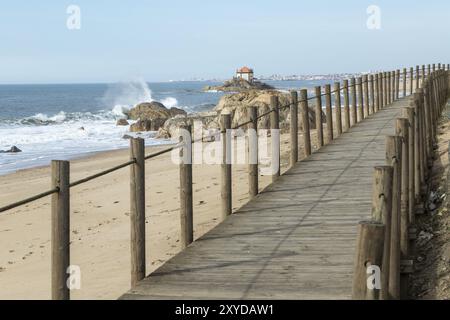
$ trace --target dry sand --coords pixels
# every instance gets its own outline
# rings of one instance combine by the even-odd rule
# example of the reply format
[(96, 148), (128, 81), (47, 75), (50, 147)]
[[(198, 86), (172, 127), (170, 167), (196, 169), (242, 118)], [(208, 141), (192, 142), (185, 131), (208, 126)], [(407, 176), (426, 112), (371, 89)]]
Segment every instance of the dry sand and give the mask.
[[(81, 266), (81, 290), (72, 291), (72, 299), (115, 299), (130, 288), (130, 233), (129, 210), (129, 168), (116, 172), (71, 189), (71, 264)], [(0, 299), (50, 299), (51, 280), (50, 249), (50, 196), (0, 215)], [(170, 153), (146, 162), (147, 250), (147, 273), (151, 272), (179, 251), (179, 232), (180, 228), (179, 209), (179, 168), (170, 159)], [(195, 238), (199, 237), (220, 222), (220, 167), (216, 165), (194, 165), (194, 214)], [(0, 177), (0, 205), (4, 205), (49, 189), (50, 183), (50, 167), (43, 167), (26, 170)], [(101, 153), (71, 162), (71, 181), (79, 179), (129, 160), (128, 149)], [(237, 209), (248, 201), (247, 165), (234, 165), (233, 170), (233, 208)], [(287, 168), (288, 135), (282, 135), (282, 172)], [(260, 176), (260, 189), (267, 186), (272, 178)], [(157, 148), (148, 148), (147, 153), (154, 152)], [(303, 137), (299, 136), (300, 145)]]

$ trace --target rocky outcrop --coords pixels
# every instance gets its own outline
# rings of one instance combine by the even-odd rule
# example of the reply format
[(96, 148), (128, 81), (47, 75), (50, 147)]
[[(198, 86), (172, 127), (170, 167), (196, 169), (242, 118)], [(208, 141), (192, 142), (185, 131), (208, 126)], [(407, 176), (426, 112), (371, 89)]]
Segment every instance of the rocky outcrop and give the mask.
[(16, 146), (12, 146), (9, 150), (0, 150), (0, 153), (19, 153), (23, 151), (21, 150), (17, 147)]
[(152, 131), (156, 131), (165, 123), (158, 120), (160, 119), (156, 119), (154, 120), (139, 120), (135, 123), (130, 126), (130, 132), (135, 132)]
[(213, 91), (234, 92), (238, 92), (252, 90), (271, 90), (275, 88), (265, 83), (256, 81), (250, 82), (243, 79), (238, 78), (234, 78), (234, 79), (227, 81), (221, 86), (208, 86), (204, 88), (204, 91)]
[[(156, 131), (160, 129), (164, 124), (167, 120), (175, 116), (180, 115), (186, 116), (188, 114), (183, 110), (178, 108), (174, 108), (168, 109), (162, 104), (158, 102), (152, 102), (148, 103), (142, 103), (138, 105), (134, 108), (130, 110), (126, 113), (129, 119), (142, 121), (132, 125), (131, 131), (135, 132), (138, 131)], [(145, 128), (151, 128), (148, 130), (137, 130), (140, 129), (144, 129)]]
[[(290, 120), (290, 108), (288, 107), (290, 103), (290, 95), (288, 94), (273, 90), (265, 91), (252, 90), (250, 91), (223, 96), (214, 110), (219, 114), (230, 113), (232, 120), (232, 127), (233, 127), (248, 120), (249, 116), (248, 108), (251, 106), (257, 107), (259, 116), (270, 111), (270, 100), (273, 95), (278, 97), (280, 106), (288, 106), (280, 109), (280, 129), (284, 130), (288, 128)], [(270, 128), (270, 116), (266, 116), (258, 120), (258, 127), (262, 129), (266, 129)], [(310, 128), (315, 129), (315, 108), (309, 107)], [(300, 113), (299, 116), (299, 128), (302, 128)]]
[[(157, 138), (162, 138), (166, 139), (178, 137), (178, 131), (181, 126), (192, 125), (193, 135), (195, 139), (201, 136), (204, 137), (209, 136), (208, 132), (212, 131), (215, 129), (219, 128), (219, 124), (217, 121), (217, 116), (216, 112), (208, 112), (206, 113), (201, 113), (184, 116), (179, 115), (167, 120), (162, 128), (159, 129), (157, 136)], [(206, 140), (210, 141), (213, 139), (208, 139)]]
[(129, 124), (129, 122), (125, 119), (118, 119), (116, 123), (117, 126), (128, 126)]

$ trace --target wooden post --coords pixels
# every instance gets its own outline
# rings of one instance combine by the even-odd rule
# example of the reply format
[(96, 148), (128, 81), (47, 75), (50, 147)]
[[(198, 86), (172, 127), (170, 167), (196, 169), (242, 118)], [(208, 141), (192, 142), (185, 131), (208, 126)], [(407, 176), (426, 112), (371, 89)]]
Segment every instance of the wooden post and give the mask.
[(375, 107), (376, 103), (375, 98), (375, 85), (374, 76), (372, 73), (369, 78), (370, 86), (370, 98), (371, 102), (370, 106), (371, 110), (371, 114), (374, 114), (375, 112)]
[(405, 67), (403, 70), (403, 97), (406, 97), (407, 93), (407, 70)]
[(351, 125), (350, 118), (350, 108), (349, 89), (349, 82), (348, 80), (344, 80), (343, 82), (344, 88), (343, 87), (344, 99), (344, 112), (345, 130), (348, 131)]
[(193, 191), (192, 186), (193, 182), (192, 171), (192, 138), (191, 140), (192, 129), (190, 125), (185, 126), (180, 126), (180, 143), (184, 143), (184, 147), (180, 149), (180, 211), (181, 233), (180, 244), (181, 242), (181, 249), (184, 249), (194, 241), (193, 220)]
[(414, 109), (408, 107), (403, 109), (403, 114), (408, 120), (409, 127), (408, 131), (409, 135), (408, 142), (409, 145), (408, 148), (409, 153), (408, 158), (409, 162), (408, 166), (409, 172), (408, 176), (409, 188), (408, 187), (409, 195), (408, 199), (409, 209), (409, 223), (414, 225), (415, 219), (415, 167), (415, 128)]
[(352, 102), (351, 108), (352, 122), (353, 125), (357, 123), (358, 122), (357, 117), (357, 104), (356, 85), (356, 79), (352, 77), (350, 81)]
[(425, 153), (424, 134), (423, 117), (423, 97), (421, 93), (418, 89), (414, 97), (416, 100), (417, 105), (418, 123), (419, 133), (418, 137), (419, 145), (419, 150), (420, 172), (419, 171), (420, 178), (420, 182), (419, 191), (422, 195), (422, 186), (425, 182), (425, 158), (426, 160)]
[(326, 85), (325, 86), (326, 108), (326, 113), (327, 139), (327, 143), (329, 143), (334, 139), (333, 134), (333, 130), (332, 109), (331, 90), (331, 86), (328, 84)]
[(70, 290), (67, 284), (68, 274), (67, 272), (70, 265), (70, 189), (69, 185), (70, 181), (70, 165), (68, 161), (51, 161), (51, 168), (52, 175), (51, 184), (52, 188), (58, 188), (58, 192), (53, 194), (51, 198), (51, 248), (52, 256), (51, 260), (52, 266), (52, 300), (70, 300)]
[(393, 176), (393, 166), (380, 166), (375, 168), (374, 174), (372, 206), (372, 220), (385, 224), (385, 232), (383, 246), (384, 244), (381, 275), (381, 299), (385, 300), (389, 298), (388, 290), (389, 286), (389, 269), (390, 249), (391, 227), (392, 198)]
[(221, 132), (222, 152), (221, 175), (221, 188), (222, 216), (222, 220), (225, 220), (228, 216), (232, 214), (232, 148), (231, 125), (231, 114), (221, 114)]
[(396, 93), (395, 98), (397, 101), (400, 97), (400, 70), (397, 70), (396, 79)]
[(434, 64), (432, 64), (432, 68), (433, 74), (436, 70), (436, 65)]
[(358, 233), (356, 253), (354, 263), (353, 285), (352, 294), (352, 299), (359, 300), (378, 300), (380, 295), (380, 289), (368, 289), (368, 268), (372, 266), (382, 268), (383, 242), (384, 240), (385, 226), (381, 223), (370, 221), (359, 222), (358, 229)]
[(249, 110), (250, 121), (251, 121), (248, 125), (248, 151), (249, 167), (248, 171), (249, 179), (249, 194), (251, 200), (258, 195), (259, 191), (259, 183), (258, 179), (259, 175), (258, 162), (258, 136), (257, 125), (258, 121), (257, 108), (255, 107), (250, 107)]
[(429, 64), (427, 66), (427, 70), (428, 72), (427, 73), (429, 77), (431, 74), (431, 65)]
[(338, 136), (342, 134), (342, 125), (341, 106), (341, 102), (340, 83), (338, 82), (336, 82), (334, 86), (335, 96), (335, 116), (336, 120), (337, 134)]
[(415, 201), (416, 205), (419, 202), (420, 196), (421, 183), (420, 178), (421, 165), (420, 158), (420, 140), (419, 117), (419, 108), (417, 104), (417, 100), (418, 98), (416, 93), (412, 98), (410, 104), (414, 111), (414, 181)]
[(300, 90), (300, 94), (301, 110), (302, 120), (303, 136), (304, 140), (304, 145), (305, 155), (306, 157), (310, 156), (312, 152), (311, 149), (310, 125), (309, 120), (309, 111), (308, 102), (307, 89), (303, 89)]
[(379, 76), (379, 86), (380, 100), (380, 108), (381, 110), (384, 106), (384, 100), (383, 83), (383, 73), (380, 73)]
[(420, 96), (420, 104), (421, 120), (422, 140), (423, 148), (422, 146), (423, 158), (423, 173), (424, 175), (422, 183), (423, 183), (425, 188), (425, 184), (428, 177), (428, 156), (427, 139), (426, 135), (427, 135), (426, 129), (427, 131), (426, 122), (426, 115), (424, 99), (424, 92), (422, 88), (420, 88), (417, 90)]
[(414, 94), (413, 93), (414, 83), (414, 70), (412, 66), (410, 69), (410, 95)]
[(391, 73), (391, 104), (394, 100), (395, 102), (395, 94), (396, 88), (395, 90), (396, 78), (396, 73), (397, 72), (393, 71)]
[(391, 82), (392, 84), (391, 75), (391, 71), (387, 72), (387, 105), (392, 103), (392, 93)]
[(401, 182), (401, 212), (400, 219), (401, 223), (400, 228), (401, 232), (400, 234), (401, 254), (401, 258), (405, 260), (408, 256), (409, 230), (409, 140), (408, 142), (409, 134), (409, 122), (407, 119), (399, 118), (396, 122), (396, 134), (401, 137), (402, 143), (402, 149)]
[(416, 69), (416, 88), (417, 90), (420, 86), (420, 68), (417, 64)]
[(369, 82), (368, 77), (369, 76), (365, 75), (363, 77), (364, 96), (365, 112), (365, 117), (368, 117), (370, 113), (370, 109), (369, 92)]
[(428, 167), (428, 162), (432, 160), (431, 158), (432, 156), (433, 148), (432, 129), (431, 118), (429, 102), (429, 91), (427, 87), (423, 86), (424, 87), (419, 89), (423, 93), (424, 113), (425, 130), (426, 144), (426, 152), (427, 154), (426, 163)]
[(389, 266), (390, 266), (389, 277), (389, 297), (392, 299), (400, 299), (400, 222), (401, 188), (401, 164), (402, 146), (400, 137), (396, 136), (386, 136), (386, 159), (388, 165), (392, 165), (394, 170), (393, 179), (393, 193), (392, 202), (391, 225), (391, 234)]
[(322, 111), (322, 96), (321, 89), (320, 85), (315, 87), (315, 91), (316, 101), (315, 108), (316, 120), (315, 118), (316, 123), (317, 135), (318, 144), (319, 148), (323, 146), (324, 144), (323, 126)]
[(279, 100), (277, 96), (271, 96), (271, 109), (272, 111), (270, 116), (271, 134), (272, 162), (271, 160), (272, 172), (272, 182), (275, 182), (279, 177), (281, 172), (280, 168), (281, 164), (280, 159), (280, 146), (279, 113)]
[(377, 112), (381, 109), (381, 105), (380, 102), (381, 102), (380, 98), (381, 90), (380, 91), (379, 73), (375, 74), (375, 83), (376, 97), (375, 112)]
[(297, 91), (291, 91), (291, 97), (290, 114), (291, 118), (290, 125), (291, 150), (290, 157), (290, 163), (291, 167), (295, 165), (298, 161), (298, 96)]
[(359, 117), (358, 121), (362, 121), (364, 118), (364, 103), (363, 90), (362, 77), (358, 77), (357, 79), (358, 97), (358, 119)]
[(388, 79), (388, 74), (389, 73), (385, 72), (383, 74), (383, 86), (384, 101), (383, 103), (385, 108), (389, 103), (389, 96)]
[(144, 279), (146, 272), (145, 229), (145, 152), (144, 139), (138, 138), (134, 138), (130, 140), (130, 160), (135, 160), (135, 163), (130, 166), (130, 211), (131, 241), (131, 287), (135, 287), (140, 280)]
[(429, 118), (430, 124), (429, 122), (431, 138), (430, 139), (430, 143), (431, 151), (433, 151), (433, 147), (436, 141), (436, 129), (435, 125), (436, 115), (435, 113), (436, 111), (434, 107), (434, 101), (433, 103), (434, 97), (434, 90), (432, 84), (432, 80), (428, 77), (425, 85), (427, 93), (428, 99), (427, 106), (429, 113)]
[(395, 78), (395, 73), (391, 71), (389, 73), (389, 101), (390, 105), (392, 103), (394, 99), (394, 95), (395, 87), (394, 88), (395, 81), (394, 76)]
[(425, 65), (422, 65), (422, 80), (421, 84), (423, 88), (424, 81), (425, 83), (426, 75), (426, 69)]

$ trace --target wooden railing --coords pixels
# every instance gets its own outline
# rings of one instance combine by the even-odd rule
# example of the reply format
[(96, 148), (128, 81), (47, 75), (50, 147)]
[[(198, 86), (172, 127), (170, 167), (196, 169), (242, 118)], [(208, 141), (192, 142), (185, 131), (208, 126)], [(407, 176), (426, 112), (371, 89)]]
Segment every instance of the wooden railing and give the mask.
[[(256, 107), (249, 107), (249, 120), (232, 127), (230, 114), (221, 115), (220, 128), (222, 151), (221, 178), (221, 203), (223, 220), (232, 213), (232, 197), (231, 130), (243, 128), (258, 130), (258, 119), (270, 116), (270, 122), (272, 153), (272, 164), (278, 164), (273, 170), (272, 181), (276, 181), (280, 174), (280, 135), (278, 134), (280, 126), (280, 111), (289, 108), (291, 116), (290, 129), (290, 166), (295, 165), (299, 159), (299, 149), (298, 106), (303, 129), (302, 132), (304, 156), (312, 155), (311, 136), (308, 101), (315, 100), (317, 143), (319, 148), (335, 139), (352, 126), (384, 108), (400, 97), (400, 78), (403, 82), (403, 96), (407, 96), (407, 83), (409, 78), (409, 91), (411, 95), (416, 87), (417, 93), (414, 97), (418, 102), (424, 96), (419, 87), (421, 82), (426, 91), (427, 103), (438, 105), (435, 99), (439, 96), (439, 106), (444, 96), (442, 85), (444, 70), (449, 70), (450, 65), (439, 65), (434, 65), (410, 70), (404, 69), (402, 76), (400, 70), (372, 74), (344, 81), (335, 83), (333, 92), (330, 85), (324, 85), (324, 93), (319, 85), (315, 90), (315, 96), (308, 97), (307, 89), (300, 90), (300, 98), (296, 90), (291, 92), (291, 102), (286, 105), (280, 105), (277, 96), (272, 96), (269, 111), (259, 115)], [(130, 141), (130, 160), (117, 166), (70, 183), (70, 162), (52, 160), (52, 189), (0, 208), (0, 213), (7, 211), (51, 195), (52, 291), (52, 299), (70, 299), (70, 290), (67, 283), (70, 262), (70, 190), (74, 187), (124, 168), (130, 166), (131, 273), (131, 287), (146, 276), (145, 239), (145, 161), (176, 150), (180, 149), (180, 225), (181, 245), (183, 249), (194, 241), (193, 232), (193, 202), (192, 145), (203, 141), (204, 137), (195, 141), (181, 137), (179, 143), (146, 156), (144, 139), (137, 138)], [(249, 193), (251, 199), (259, 194), (259, 174), (258, 161), (253, 161), (248, 165)], [(248, 139), (255, 139), (248, 150), (248, 159), (258, 160), (258, 135), (250, 135)], [(322, 118), (322, 99), (325, 98), (325, 119)], [(334, 121), (332, 100), (333, 94), (335, 102), (334, 110), (335, 114)], [(433, 120), (439, 112), (436, 108), (433, 115)], [(183, 128), (191, 132), (191, 125)], [(342, 105), (341, 92), (345, 100)], [(417, 107), (416, 113), (420, 111), (422, 107)], [(422, 174), (420, 184), (425, 180)], [(426, 132), (420, 125), (416, 127)], [(425, 152), (420, 158), (425, 160)], [(391, 151), (398, 152), (398, 148)], [(423, 171), (421, 165), (419, 173)]]
[(395, 136), (386, 136), (386, 166), (375, 167), (373, 189), (372, 221), (360, 222), (359, 227), (354, 271), (353, 294), (353, 299), (407, 299), (408, 283), (409, 274), (413, 271), (412, 241), (415, 237), (415, 214), (423, 213), (428, 181), (432, 165), (439, 117), (445, 106), (449, 97), (449, 71), (439, 69), (428, 74), (420, 85), (416, 82), (418, 88), (410, 100), (409, 107), (402, 108), (403, 116), (397, 119), (395, 124), (396, 132)]

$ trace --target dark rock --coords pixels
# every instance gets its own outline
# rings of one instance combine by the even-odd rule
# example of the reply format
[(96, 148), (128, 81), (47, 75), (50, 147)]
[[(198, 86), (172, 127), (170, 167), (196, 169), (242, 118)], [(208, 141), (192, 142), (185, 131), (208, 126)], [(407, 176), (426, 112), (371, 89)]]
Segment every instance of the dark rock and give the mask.
[(5, 151), (1, 150), (0, 149), (0, 153), (19, 153), (23, 151), (21, 150), (15, 146), (12, 146), (10, 149)]
[(167, 120), (162, 128), (159, 129), (157, 136), (157, 138), (161, 138), (165, 139), (172, 138), (177, 138), (179, 129), (182, 126), (191, 125), (192, 127), (194, 137), (201, 137), (205, 138), (205, 131), (209, 131), (216, 128), (219, 128), (219, 124), (216, 120), (217, 116), (215, 112), (209, 112), (211, 113), (193, 114), (187, 116), (183, 116), (179, 115)]
[(186, 116), (188, 114), (183, 110), (178, 108), (174, 108), (168, 109), (162, 104), (158, 102), (152, 102), (148, 103), (142, 103), (138, 105), (127, 113), (128, 117), (133, 120), (150, 121), (151, 123), (151, 130), (140, 130), (143, 131), (156, 131), (164, 125), (165, 121), (173, 117), (178, 115), (182, 115)]
[(152, 121), (148, 120), (138, 120), (138, 121), (130, 126), (130, 131), (133, 132), (152, 131)]
[(275, 89), (275, 88), (267, 84), (260, 82), (256, 81), (250, 82), (244, 79), (239, 78), (235, 78), (227, 81), (221, 86), (208, 86), (204, 88), (204, 91), (211, 91), (211, 90), (227, 92), (238, 92), (250, 90), (271, 90)]
[(185, 116), (187, 115), (186, 111), (182, 110), (182, 109), (174, 107), (173, 107), (170, 109), (169, 110), (171, 117), (176, 117), (174, 116), (181, 115)]
[(118, 119), (116, 125), (119, 126), (128, 126), (129, 124), (129, 122), (125, 119)]

